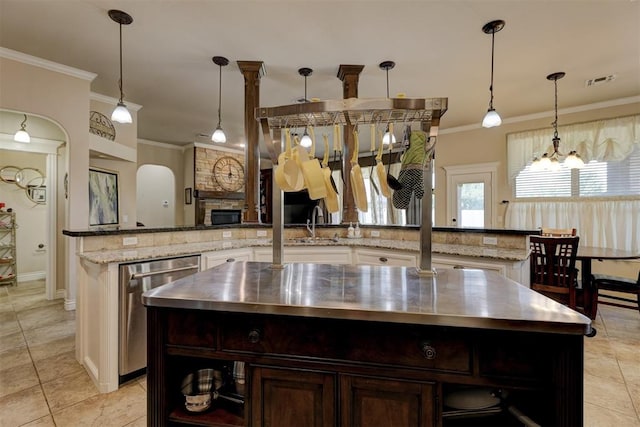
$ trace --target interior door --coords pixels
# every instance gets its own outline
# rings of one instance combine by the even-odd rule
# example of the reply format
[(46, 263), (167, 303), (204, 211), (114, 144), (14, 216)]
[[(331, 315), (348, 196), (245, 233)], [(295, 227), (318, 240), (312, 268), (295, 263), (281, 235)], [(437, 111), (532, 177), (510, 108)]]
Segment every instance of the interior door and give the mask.
[(488, 172), (483, 173), (457, 174), (451, 177), (448, 197), (449, 202), (448, 217), (449, 225), (461, 227), (474, 227), (487, 228), (492, 226), (492, 174)]

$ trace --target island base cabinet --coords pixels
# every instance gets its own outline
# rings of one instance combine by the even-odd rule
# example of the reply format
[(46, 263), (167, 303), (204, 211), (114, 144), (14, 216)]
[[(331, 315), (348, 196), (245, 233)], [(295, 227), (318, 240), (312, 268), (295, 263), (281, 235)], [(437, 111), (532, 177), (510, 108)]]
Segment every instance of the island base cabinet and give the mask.
[(341, 419), (343, 427), (407, 426), (428, 427), (436, 425), (434, 405), (435, 399), (435, 384), (403, 381), (344, 375), (340, 379), (341, 393)]
[(328, 373), (286, 369), (277, 369), (262, 367), (255, 367), (252, 371), (252, 402), (251, 421), (250, 425), (254, 426), (277, 427), (297, 427), (301, 426), (316, 427), (335, 427), (336, 412), (335, 397), (335, 375)]

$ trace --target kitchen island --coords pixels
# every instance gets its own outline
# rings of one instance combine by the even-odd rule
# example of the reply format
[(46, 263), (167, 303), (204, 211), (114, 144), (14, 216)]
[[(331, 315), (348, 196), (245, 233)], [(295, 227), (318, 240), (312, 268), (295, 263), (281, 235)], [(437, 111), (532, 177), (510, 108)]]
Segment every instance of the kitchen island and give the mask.
[[(148, 312), (148, 425), (243, 425), (312, 426), (393, 425), (417, 426), (478, 425), (520, 425), (513, 414), (521, 414), (541, 425), (580, 426), (583, 422), (583, 336), (590, 331), (590, 319), (498, 274), (480, 270), (446, 269), (432, 277), (419, 275), (415, 268), (405, 267), (306, 264), (286, 264), (282, 270), (261, 262), (231, 262), (149, 291), (142, 296)], [(246, 392), (243, 406), (230, 409), (216, 400), (210, 410), (196, 414), (185, 411), (181, 385), (183, 378), (194, 369), (235, 361), (245, 362)], [(500, 404), (492, 407), (454, 408), (444, 405), (448, 397), (461, 391), (487, 390), (500, 397)]]

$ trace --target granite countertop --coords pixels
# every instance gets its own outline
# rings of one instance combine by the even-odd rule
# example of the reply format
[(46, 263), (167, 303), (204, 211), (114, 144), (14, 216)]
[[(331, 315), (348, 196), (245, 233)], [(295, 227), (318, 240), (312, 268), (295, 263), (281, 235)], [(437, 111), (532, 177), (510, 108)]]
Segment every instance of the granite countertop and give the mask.
[[(163, 246), (88, 252), (79, 253), (80, 258), (98, 264), (125, 262), (197, 254), (213, 251), (258, 247), (272, 247), (272, 239), (245, 239), (179, 244)], [(372, 238), (350, 239), (341, 238), (336, 241), (329, 239), (322, 239), (311, 243), (306, 239), (292, 239), (285, 241), (285, 247), (296, 246), (320, 247), (333, 246), (349, 246), (418, 252), (420, 243), (416, 241), (389, 240)], [(511, 261), (525, 261), (529, 255), (529, 250), (511, 249), (452, 244), (432, 243), (432, 254), (454, 255)]]
[[(480, 270), (440, 269), (435, 276), (421, 276), (415, 268), (380, 266), (356, 266), (313, 264), (286, 264), (283, 269), (273, 269), (270, 263), (252, 262), (229, 262), (143, 293), (143, 303), (148, 306), (185, 309), (267, 314), (398, 323), (539, 332), (580, 335), (590, 332), (590, 320), (577, 312), (496, 273)], [(391, 282), (399, 286), (388, 286)]]

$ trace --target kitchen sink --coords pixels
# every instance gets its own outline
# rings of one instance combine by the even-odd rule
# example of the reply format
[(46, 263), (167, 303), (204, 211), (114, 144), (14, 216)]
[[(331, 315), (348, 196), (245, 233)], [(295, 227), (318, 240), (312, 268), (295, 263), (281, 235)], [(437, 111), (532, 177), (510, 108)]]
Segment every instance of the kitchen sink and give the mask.
[(316, 238), (309, 237), (300, 238), (286, 239), (284, 244), (313, 244), (317, 245), (337, 243), (339, 242), (339, 238), (337, 237), (330, 238), (326, 237), (314, 237)]

